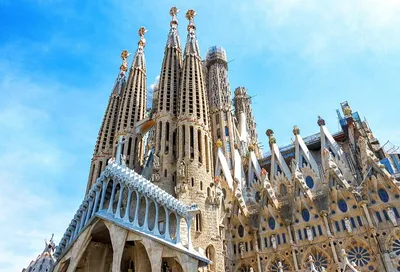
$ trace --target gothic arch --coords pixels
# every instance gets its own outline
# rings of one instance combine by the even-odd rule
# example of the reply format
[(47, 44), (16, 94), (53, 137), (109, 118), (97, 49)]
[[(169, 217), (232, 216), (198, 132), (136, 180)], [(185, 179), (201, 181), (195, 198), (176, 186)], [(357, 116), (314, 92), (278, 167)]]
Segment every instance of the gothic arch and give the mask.
[(314, 265), (315, 267), (318, 271), (322, 271), (322, 267), (323, 267), (328, 271), (331, 266), (332, 262), (332, 261), (327, 252), (321, 248), (316, 246), (310, 246), (303, 254), (302, 260), (301, 262), (301, 266), (305, 268), (309, 268), (309, 256), (312, 256), (314, 261)]
[(284, 272), (294, 271), (294, 270), (290, 261), (284, 256), (280, 254), (276, 253), (275, 254), (271, 256), (267, 262), (264, 269), (265, 272), (278, 272), (280, 271), (278, 269), (281, 263), (283, 271)]
[(390, 255), (394, 257), (395, 258), (391, 258), (392, 263), (394, 268), (398, 270), (399, 272), (400, 266), (400, 228), (396, 227), (396, 228), (392, 230), (391, 234), (388, 237), (385, 242), (385, 248)]
[(251, 272), (251, 269), (253, 269), (253, 271), (257, 271), (248, 261), (244, 260), (240, 262), (235, 266), (235, 267), (233, 271), (236, 272)]
[(132, 269), (134, 271), (152, 272), (152, 264), (150, 260), (148, 251), (146, 247), (142, 242), (138, 241), (126, 241), (125, 244), (121, 262), (121, 272), (125, 272), (132, 271), (128, 269)]
[(352, 262), (354, 261), (359, 268), (363, 269), (368, 268), (374, 265), (372, 264), (376, 262), (376, 260), (372, 251), (368, 243), (360, 239), (356, 238), (351, 238), (345, 243), (344, 247), (348, 256), (349, 261)]
[(216, 271), (216, 252), (214, 246), (210, 244), (205, 250), (206, 256), (212, 263), (207, 266), (207, 270), (210, 271)]

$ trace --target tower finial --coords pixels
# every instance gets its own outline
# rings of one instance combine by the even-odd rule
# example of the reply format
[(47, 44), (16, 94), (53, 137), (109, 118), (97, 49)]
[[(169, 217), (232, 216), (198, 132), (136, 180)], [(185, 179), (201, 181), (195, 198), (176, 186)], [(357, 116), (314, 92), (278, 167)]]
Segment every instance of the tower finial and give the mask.
[(176, 7), (175, 6), (171, 8), (169, 14), (171, 15), (172, 19), (170, 23), (171, 28), (174, 25), (178, 25), (177, 14), (178, 14), (180, 10)]
[(196, 16), (196, 12), (192, 9), (189, 9), (186, 14), (186, 18), (189, 20), (189, 24), (187, 28), (188, 32), (192, 32), (192, 31), (196, 30), (196, 27), (194, 23), (194, 17)]
[(121, 53), (121, 55), (122, 63), (120, 67), (120, 71), (119, 78), (123, 78), (121, 77), (125, 76), (126, 71), (128, 70), (128, 66), (127, 59), (130, 55), (130, 54), (127, 50), (123, 50)]
[(148, 31), (145, 27), (141, 26), (143, 27), (140, 27), (138, 31), (138, 35), (140, 36), (140, 41), (139, 39), (138, 45), (142, 47), (145, 47), (146, 41), (144, 37), (144, 34)]

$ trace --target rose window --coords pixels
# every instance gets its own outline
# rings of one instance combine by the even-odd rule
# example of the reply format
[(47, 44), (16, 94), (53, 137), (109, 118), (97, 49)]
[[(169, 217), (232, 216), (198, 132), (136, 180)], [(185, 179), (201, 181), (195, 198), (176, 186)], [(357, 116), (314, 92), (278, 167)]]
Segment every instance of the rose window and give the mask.
[(315, 267), (318, 271), (322, 271), (322, 268), (325, 268), (325, 270), (328, 266), (328, 260), (319, 252), (315, 253), (317, 254), (313, 254), (314, 265)]
[(368, 251), (368, 250), (361, 246), (356, 246), (354, 247), (348, 251), (348, 257), (350, 261), (351, 262), (355, 262), (357, 266), (366, 266), (371, 260), (371, 255)]
[(396, 255), (397, 256), (399, 257), (400, 255), (400, 240), (398, 239), (397, 239), (393, 241), (392, 244), (392, 250)]
[[(289, 271), (290, 271), (289, 266), (284, 262), (286, 261), (281, 260), (277, 259), (279, 260), (275, 260), (272, 264), (271, 269), (272, 272)], [(282, 267), (279, 266), (279, 262), (281, 262)], [(278, 270), (281, 268), (283, 270)]]

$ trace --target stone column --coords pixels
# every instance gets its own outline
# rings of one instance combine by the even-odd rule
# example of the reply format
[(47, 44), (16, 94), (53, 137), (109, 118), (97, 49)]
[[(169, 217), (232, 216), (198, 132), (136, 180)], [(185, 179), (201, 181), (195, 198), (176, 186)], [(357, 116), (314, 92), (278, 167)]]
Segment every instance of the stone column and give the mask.
[(121, 268), (121, 262), (122, 256), (125, 246), (125, 242), (127, 237), (128, 231), (120, 227), (109, 222), (106, 221), (104, 222), (109, 231), (113, 250), (112, 272), (120, 272)]

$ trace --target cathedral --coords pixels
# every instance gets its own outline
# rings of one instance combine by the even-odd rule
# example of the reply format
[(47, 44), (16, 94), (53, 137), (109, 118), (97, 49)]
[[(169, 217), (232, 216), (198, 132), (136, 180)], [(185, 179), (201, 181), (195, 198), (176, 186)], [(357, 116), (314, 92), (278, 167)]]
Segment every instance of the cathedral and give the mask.
[(126, 49), (121, 53), (122, 63), (110, 96), (95, 146), (89, 174), (85, 197), (56, 248), (53, 242), (47, 244), (44, 253), (24, 271), (84, 272), (154, 272), (163, 271), (189, 272), (193, 271), (272, 272), (300, 271), (323, 272), (400, 271), (400, 154), (386, 152), (374, 136), (366, 120), (362, 120), (347, 102), (342, 102), (337, 113), (341, 130), (331, 134), (322, 116), (315, 120), (316, 134), (302, 138), (300, 128), (295, 126), (288, 138), (293, 137), (291, 145), (279, 146), (272, 129), (265, 129), (269, 147), (263, 154), (259, 142), (249, 94), (245, 87), (236, 87), (232, 96), (228, 78), (228, 64), (225, 50), (218, 46), (211, 47), (202, 61), (196, 34), (195, 10), (187, 10), (187, 36), (185, 44), (181, 45), (178, 29), (177, 7), (170, 9), (171, 20), (158, 83), (153, 90), (152, 105), (147, 107), (147, 92), (145, 46), (145, 27), (140, 27), (138, 45), (129, 68), (128, 61), (130, 54)]

